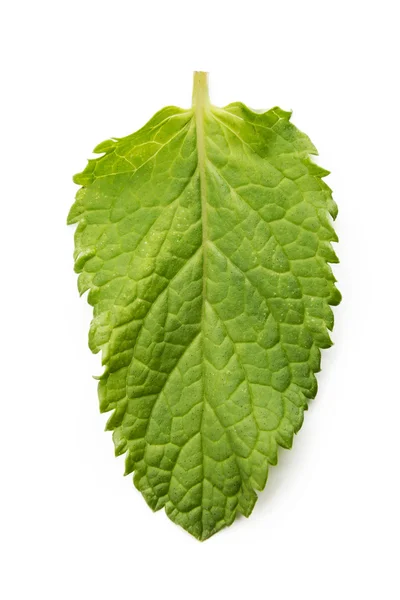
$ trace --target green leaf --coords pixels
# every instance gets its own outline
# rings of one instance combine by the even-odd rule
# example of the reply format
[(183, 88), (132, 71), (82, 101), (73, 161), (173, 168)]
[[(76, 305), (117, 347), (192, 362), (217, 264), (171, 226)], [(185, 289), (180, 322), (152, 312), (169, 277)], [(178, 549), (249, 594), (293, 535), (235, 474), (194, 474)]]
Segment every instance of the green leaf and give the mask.
[(194, 73), (193, 107), (189, 111), (170, 106), (161, 110), (139, 131), (124, 138), (105, 141), (94, 149), (103, 155), (89, 163), (73, 181), (81, 185), (67, 223), (78, 223), (75, 236), (75, 267), (80, 294), (86, 292), (94, 313), (88, 341), (93, 352), (101, 352), (105, 369), (99, 380), (100, 411), (113, 411), (106, 428), (113, 431), (116, 455), (126, 453), (126, 474), (134, 472), (134, 483), (154, 511), (165, 507), (168, 517), (202, 541), (233, 522), (238, 513), (249, 516), (267, 479), (268, 466), (277, 464), (277, 447), (291, 448), (294, 433), (300, 429), (307, 403), (317, 392), (316, 372), (320, 369), (320, 349), (331, 346), (328, 330), (333, 328), (332, 306), (341, 300), (329, 263), (338, 261), (330, 243), (337, 240), (331, 221), (338, 211), (323, 177), (328, 173), (309, 159), (316, 151), (309, 138), (290, 124), (290, 114), (276, 107), (260, 115), (238, 102), (221, 109), (209, 103), (206, 73)]

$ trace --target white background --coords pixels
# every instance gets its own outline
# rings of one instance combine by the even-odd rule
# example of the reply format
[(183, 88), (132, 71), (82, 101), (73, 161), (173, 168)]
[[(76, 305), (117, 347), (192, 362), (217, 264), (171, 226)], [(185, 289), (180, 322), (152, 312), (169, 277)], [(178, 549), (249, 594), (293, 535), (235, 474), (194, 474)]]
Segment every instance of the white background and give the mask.
[[(400, 385), (399, 266), (399, 22), (397, 1), (181, 1), (21, 1), (5, 2), (1, 10), (1, 238), (1, 464), (0, 597), (5, 600), (54, 600), (246, 598), (329, 600), (399, 599), (399, 456)], [(93, 147), (105, 138), (132, 133), (165, 104), (190, 105), (192, 70), (209, 70), (212, 102), (220, 106), (239, 99), (254, 108), (293, 108), (293, 123), (308, 133), (320, 151), (319, 162), (333, 173), (327, 178), (340, 209), (337, 226), (341, 264), (334, 268), (344, 300), (335, 313), (334, 348), (324, 353), (319, 395), (311, 406), (291, 452), (284, 450), (250, 519), (239, 518), (234, 525), (202, 544), (170, 522), (163, 512), (153, 514), (123, 472), (123, 459), (114, 459), (111, 434), (103, 432), (106, 416), (98, 413), (96, 383), (90, 376), (101, 372), (99, 356), (91, 356), (86, 343), (91, 311), (77, 293), (72, 261), (73, 230), (64, 224), (76, 190), (70, 176), (83, 169)]]

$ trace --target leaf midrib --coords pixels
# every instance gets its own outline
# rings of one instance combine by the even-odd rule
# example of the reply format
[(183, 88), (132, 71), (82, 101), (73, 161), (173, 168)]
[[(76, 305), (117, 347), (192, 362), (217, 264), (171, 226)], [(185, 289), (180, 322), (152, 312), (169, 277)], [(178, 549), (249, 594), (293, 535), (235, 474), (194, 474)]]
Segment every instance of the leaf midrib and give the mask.
[[(202, 434), (205, 406), (204, 356), (204, 333), (205, 313), (207, 289), (207, 253), (206, 248), (208, 243), (207, 210), (206, 181), (206, 160), (205, 137), (205, 111), (209, 104), (207, 80), (207, 73), (199, 72), (194, 74), (193, 100), (197, 145), (198, 165), (200, 193), (202, 232), (202, 251), (203, 255), (202, 276), (202, 296), (201, 325), (200, 329), (201, 335), (201, 355), (203, 387), (203, 406), (200, 427), (200, 438), (202, 461), (203, 462), (202, 469), (203, 473), (202, 482), (202, 506), (203, 504), (204, 482), (204, 458)], [(203, 535), (204, 525), (202, 516), (202, 527), (201, 538)]]

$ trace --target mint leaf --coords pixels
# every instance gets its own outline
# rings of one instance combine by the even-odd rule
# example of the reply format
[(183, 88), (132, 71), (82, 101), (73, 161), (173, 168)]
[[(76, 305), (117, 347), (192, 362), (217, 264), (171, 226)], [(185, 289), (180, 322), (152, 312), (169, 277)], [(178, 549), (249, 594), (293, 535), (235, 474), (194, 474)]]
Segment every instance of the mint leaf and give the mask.
[(116, 455), (126, 453), (126, 474), (135, 472), (134, 482), (154, 511), (164, 507), (169, 517), (202, 541), (232, 522), (238, 513), (249, 516), (257, 498), (256, 491), (265, 488), (269, 466), (277, 464), (277, 447), (291, 448), (293, 436), (301, 426), (308, 402), (317, 392), (315, 374), (320, 369), (320, 349), (332, 345), (328, 332), (333, 326), (332, 306), (341, 300), (329, 264), (338, 261), (330, 243), (337, 240), (331, 221), (338, 211), (323, 177), (328, 173), (308, 158), (317, 152), (309, 139), (290, 123), (290, 114), (276, 107), (260, 115), (238, 102), (221, 109), (209, 104), (206, 73), (194, 73), (193, 109), (163, 108), (139, 131), (125, 138), (108, 140), (93, 150), (102, 154), (73, 179), (81, 186), (67, 221), (78, 224), (75, 237), (75, 267), (80, 294), (87, 292), (94, 314), (88, 339), (92, 352), (101, 352), (105, 370), (99, 381), (100, 410), (113, 411), (106, 428), (113, 431)]

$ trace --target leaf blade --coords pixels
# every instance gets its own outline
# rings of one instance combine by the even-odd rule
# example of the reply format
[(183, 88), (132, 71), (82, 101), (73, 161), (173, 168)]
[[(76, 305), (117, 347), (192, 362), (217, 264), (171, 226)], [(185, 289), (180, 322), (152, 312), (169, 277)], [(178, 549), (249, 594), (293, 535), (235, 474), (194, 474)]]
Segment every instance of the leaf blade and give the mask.
[(277, 463), (277, 445), (290, 449), (294, 435), (302, 425), (304, 411), (317, 390), (315, 374), (320, 369), (320, 349), (332, 345), (327, 331), (334, 326), (331, 306), (341, 301), (328, 263), (338, 261), (330, 243), (337, 240), (331, 221), (338, 213), (329, 188), (321, 179), (328, 173), (309, 160), (316, 151), (310, 140), (290, 123), (290, 114), (276, 108), (257, 114), (238, 102), (221, 109), (209, 105), (205, 76), (196, 74), (193, 109), (188, 111), (171, 107), (161, 110), (136, 134), (97, 145), (96, 151), (105, 153), (90, 163), (74, 180), (82, 185), (67, 221), (78, 224), (75, 237), (75, 265), (80, 293), (89, 290), (88, 302), (95, 308), (88, 341), (93, 352), (101, 352), (105, 370), (99, 381), (100, 411), (114, 411), (106, 427), (112, 431), (117, 455), (127, 452), (126, 473), (135, 472), (134, 482), (154, 511), (164, 507), (169, 517), (199, 539), (205, 539), (233, 521), (238, 512), (249, 516), (267, 479), (268, 467)]

